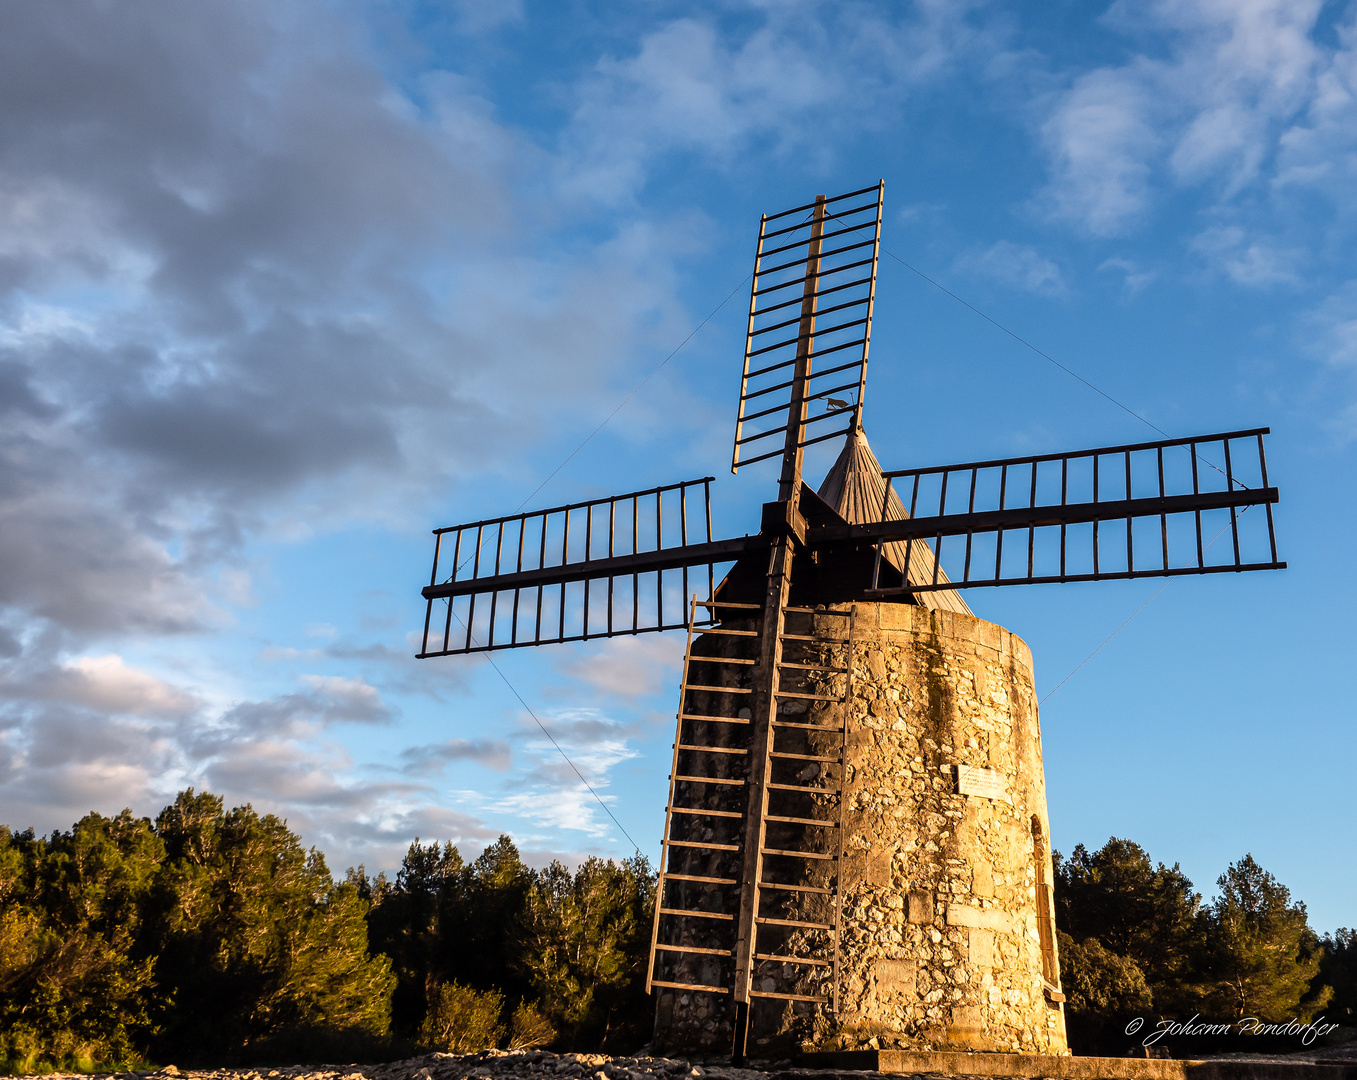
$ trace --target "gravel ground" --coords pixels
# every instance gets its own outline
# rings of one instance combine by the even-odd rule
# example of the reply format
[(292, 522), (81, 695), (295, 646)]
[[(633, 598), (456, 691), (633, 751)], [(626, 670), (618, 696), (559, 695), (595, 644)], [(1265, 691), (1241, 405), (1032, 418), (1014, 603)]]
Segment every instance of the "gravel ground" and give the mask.
[[(736, 1069), (717, 1060), (690, 1060), (647, 1057), (613, 1057), (597, 1054), (556, 1054), (544, 1051), (489, 1051), (471, 1055), (435, 1054), (395, 1062), (372, 1065), (311, 1065), (280, 1068), (181, 1070), (171, 1064), (153, 1072), (89, 1074), (55, 1073), (31, 1080), (700, 1080), (905, 1080), (901, 1077), (866, 1071), (797, 1069), (791, 1061), (758, 1063), (762, 1068)], [(1357, 1041), (1334, 1047), (1316, 1049), (1310, 1053), (1277, 1057), (1262, 1055), (1217, 1055), (1223, 1058), (1299, 1062), (1308, 1058), (1348, 1063), (1357, 1061)], [(908, 1080), (983, 1080), (978, 1078), (923, 1074)]]
[[(885, 1080), (884, 1073), (794, 1069), (789, 1061), (767, 1063), (763, 1069), (735, 1069), (726, 1064), (648, 1057), (610, 1057), (598, 1054), (558, 1054), (542, 1051), (490, 1051), (470, 1055), (436, 1054), (396, 1062), (373, 1065), (318, 1065), (248, 1069), (181, 1070), (171, 1065), (153, 1072), (95, 1074), (49, 1074), (40, 1080), (699, 1080)], [(945, 1080), (931, 1077), (917, 1080)]]

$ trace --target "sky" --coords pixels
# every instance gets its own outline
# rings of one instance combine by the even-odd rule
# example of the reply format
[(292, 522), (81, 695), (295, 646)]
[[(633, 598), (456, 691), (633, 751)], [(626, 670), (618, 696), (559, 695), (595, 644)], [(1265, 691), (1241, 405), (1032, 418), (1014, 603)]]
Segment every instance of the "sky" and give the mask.
[[(126, 807), (151, 817), (189, 785), (282, 816), (340, 872), (350, 864), (394, 871), (411, 840), (454, 842), (466, 856), (507, 832), (531, 862), (658, 854), (683, 637), (669, 634), (417, 662), (433, 527), (711, 475), (718, 534), (754, 532), (773, 466), (727, 472), (758, 216), (886, 179), (882, 256), (864, 421), (878, 458), (894, 469), (1267, 426), (1282, 572), (970, 591), (971, 608), (1027, 640), (1035, 656), (1053, 845), (1060, 851), (1126, 837), (1186, 872), (1208, 899), (1226, 865), (1250, 852), (1303, 902), (1320, 932), (1357, 924), (1357, 830), (1353, 830), (1357, 353), (1357, 1), (1277, 0), (1003, 3), (771, 0), (203, 0), (0, 2), (0, 822), (47, 831)], [(816, 481), (834, 453), (825, 447), (806, 466)]]

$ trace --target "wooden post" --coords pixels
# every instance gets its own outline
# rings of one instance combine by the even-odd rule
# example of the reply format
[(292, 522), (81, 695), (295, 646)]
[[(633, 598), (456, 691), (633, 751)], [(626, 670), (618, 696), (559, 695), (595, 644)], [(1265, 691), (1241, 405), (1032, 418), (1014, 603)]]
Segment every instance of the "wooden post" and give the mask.
[[(744, 1064), (747, 1043), (752, 975), (756, 947), (759, 895), (764, 849), (764, 830), (768, 799), (767, 781), (781, 657), (785, 607), (788, 601), (794, 552), (792, 537), (784, 534), (775, 539), (771, 547), (758, 662), (754, 672), (751, 711), (750, 771), (743, 848), (741, 892), (736, 945), (733, 995), (736, 1009), (732, 1060), (737, 1068)], [(798, 520), (804, 435), (808, 406), (807, 387), (811, 371), (821, 247), (825, 216), (825, 195), (817, 196), (807, 260), (798, 341), (779, 488), (779, 500), (788, 503), (787, 522)]]

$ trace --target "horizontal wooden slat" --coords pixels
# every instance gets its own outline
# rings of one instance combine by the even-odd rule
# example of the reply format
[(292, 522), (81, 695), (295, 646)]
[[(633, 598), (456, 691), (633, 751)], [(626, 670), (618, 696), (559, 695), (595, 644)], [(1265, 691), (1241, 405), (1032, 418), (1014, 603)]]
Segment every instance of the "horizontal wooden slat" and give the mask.
[(826, 967), (831, 966), (829, 961), (817, 959), (788, 956), (777, 954), (755, 954), (753, 958), (757, 961), (768, 961)]
[(733, 956), (733, 951), (729, 949), (718, 949), (689, 946), (678, 946), (659, 943), (654, 946), (657, 951), (680, 953), (691, 953), (704, 955)]
[(726, 818), (743, 818), (743, 813), (731, 811), (722, 811), (699, 808), (680, 807), (671, 805), (666, 808), (668, 812), (698, 816), (706, 816)]
[(729, 993), (730, 988), (700, 984), (683, 983), (655, 980), (651, 980), (650, 985), (684, 990), (725, 994)]
[(728, 779), (722, 778), (679, 775), (668, 777), (672, 780), (677, 781), (718, 784), (721, 785), (744, 786), (747, 781), (741, 780)]
[(832, 925), (762, 917), (757, 917), (754, 922), (763, 925), (785, 926), (821, 930), (829, 930), (833, 929)]
[(682, 917), (696, 917), (730, 921), (734, 921), (734, 915), (715, 912), (711, 912), (689, 909), (662, 908), (658, 909), (662, 915), (670, 915)]
[(827, 854), (804, 851), (794, 851), (768, 848), (764, 848), (764, 855), (775, 855), (809, 859), (835, 861), (838, 857), (832, 854)]

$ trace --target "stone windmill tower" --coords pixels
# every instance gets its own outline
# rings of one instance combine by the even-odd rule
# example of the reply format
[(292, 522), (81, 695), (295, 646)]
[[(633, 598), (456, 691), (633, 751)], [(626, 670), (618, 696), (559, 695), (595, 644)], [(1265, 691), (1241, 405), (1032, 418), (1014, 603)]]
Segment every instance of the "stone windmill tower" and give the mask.
[[(1031, 652), (1015, 635), (970, 613), (959, 588), (1279, 568), (1261, 429), (1064, 453), (884, 473), (868, 445), (861, 420), (880, 239), (883, 184), (763, 217), (759, 233), (732, 467), (780, 458), (777, 498), (763, 505), (759, 533), (718, 540), (711, 531), (710, 478), (437, 530), (421, 658), (680, 628), (688, 631), (647, 985), (656, 1000), (656, 1043), (669, 1048), (733, 1048), (734, 1055), (865, 1046), (1063, 1053), (1065, 1041), (1050, 889), (1049, 830)], [(844, 448), (817, 491), (801, 479), (804, 447), (840, 437)]]

